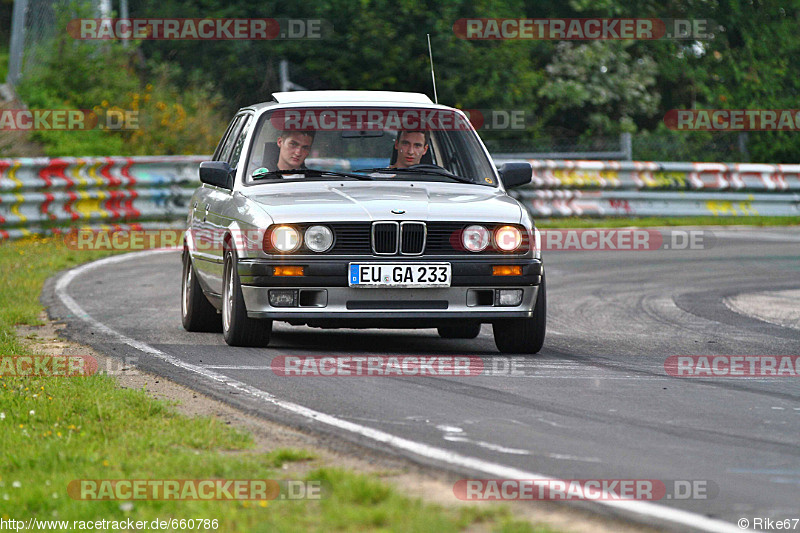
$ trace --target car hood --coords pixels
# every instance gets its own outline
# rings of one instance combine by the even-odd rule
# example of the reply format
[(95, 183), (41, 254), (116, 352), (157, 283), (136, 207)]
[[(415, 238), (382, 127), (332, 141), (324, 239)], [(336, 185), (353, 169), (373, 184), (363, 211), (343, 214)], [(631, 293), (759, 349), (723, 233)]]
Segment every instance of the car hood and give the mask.
[(387, 220), (456, 221), (475, 221), (505, 223), (520, 223), (522, 216), (522, 209), (518, 202), (505, 194), (500, 189), (477, 185), (410, 182), (395, 183), (375, 182), (317, 182), (282, 184), (266, 184), (241, 191), (250, 201), (256, 203), (277, 223), (308, 222), (333, 222)]

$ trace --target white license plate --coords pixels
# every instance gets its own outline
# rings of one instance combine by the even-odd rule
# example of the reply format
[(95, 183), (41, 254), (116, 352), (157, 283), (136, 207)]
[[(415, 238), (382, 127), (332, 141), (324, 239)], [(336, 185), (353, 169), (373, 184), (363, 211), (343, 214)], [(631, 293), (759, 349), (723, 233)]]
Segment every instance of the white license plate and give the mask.
[(414, 288), (437, 287), (449, 287), (451, 283), (451, 265), (447, 263), (349, 263), (349, 286), (354, 287), (409, 287)]

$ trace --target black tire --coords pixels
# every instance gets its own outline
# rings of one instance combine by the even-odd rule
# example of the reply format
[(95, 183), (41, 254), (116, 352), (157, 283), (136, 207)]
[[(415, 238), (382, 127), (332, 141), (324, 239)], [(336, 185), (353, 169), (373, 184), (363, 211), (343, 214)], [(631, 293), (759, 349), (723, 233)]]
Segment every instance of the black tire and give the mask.
[(474, 339), (480, 334), (481, 328), (481, 323), (467, 323), (467, 324), (452, 326), (445, 326), (437, 328), (439, 336), (446, 339)]
[(543, 273), (532, 318), (512, 319), (499, 320), (493, 323), (493, 331), (495, 343), (500, 352), (505, 353), (536, 354), (541, 350), (544, 342), (546, 330), (546, 288), (545, 277)]
[(226, 250), (224, 262), (222, 305), (222, 322), (223, 336), (226, 343), (231, 346), (256, 347), (264, 347), (268, 345), (271, 338), (272, 320), (265, 320), (253, 319), (248, 317), (242, 293), (240, 280), (236, 266), (237, 264), (235, 252), (231, 250)]
[(184, 250), (181, 297), (182, 324), (185, 330), (192, 332), (221, 332), (221, 318), (217, 311), (204, 295), (196, 275), (189, 252)]

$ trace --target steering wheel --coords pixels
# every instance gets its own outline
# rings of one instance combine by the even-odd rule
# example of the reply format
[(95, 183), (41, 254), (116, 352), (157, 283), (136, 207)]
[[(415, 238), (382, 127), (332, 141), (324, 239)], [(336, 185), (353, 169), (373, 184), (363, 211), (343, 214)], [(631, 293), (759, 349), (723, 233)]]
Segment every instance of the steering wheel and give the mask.
[(447, 170), (442, 167), (438, 165), (432, 164), (415, 164), (405, 168), (412, 170), (418, 169), (419, 170), (430, 170), (434, 169), (439, 170)]

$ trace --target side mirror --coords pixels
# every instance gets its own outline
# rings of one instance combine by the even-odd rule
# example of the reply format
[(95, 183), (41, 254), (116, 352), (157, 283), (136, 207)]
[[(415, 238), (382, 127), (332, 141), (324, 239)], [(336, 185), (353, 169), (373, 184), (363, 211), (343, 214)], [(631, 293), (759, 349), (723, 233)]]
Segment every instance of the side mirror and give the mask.
[(526, 185), (530, 183), (532, 178), (532, 168), (530, 163), (521, 163), (506, 163), (499, 169), (499, 173), (504, 186), (508, 189), (514, 188)]
[(205, 161), (200, 164), (199, 173), (201, 182), (211, 185), (229, 190), (233, 190), (233, 184), (234, 176), (233, 171), (227, 162), (221, 161)]

